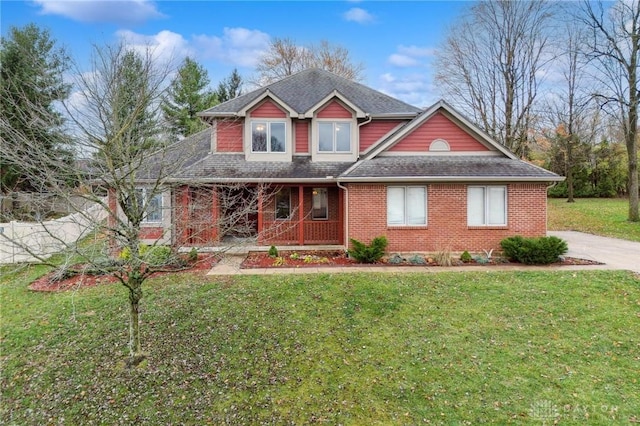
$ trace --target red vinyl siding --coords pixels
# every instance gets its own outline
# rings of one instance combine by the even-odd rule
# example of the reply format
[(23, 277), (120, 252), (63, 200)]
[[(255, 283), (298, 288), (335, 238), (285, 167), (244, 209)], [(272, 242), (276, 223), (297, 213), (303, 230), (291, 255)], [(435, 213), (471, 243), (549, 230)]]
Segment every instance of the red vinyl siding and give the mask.
[(424, 152), (429, 150), (429, 146), (434, 139), (445, 139), (449, 144), (451, 151), (466, 151), (470, 152), (479, 151), (488, 151), (488, 148), (483, 145), (442, 114), (437, 113), (395, 145), (388, 150), (391, 152)]
[(286, 118), (286, 113), (281, 109), (271, 100), (268, 100), (258, 106), (250, 112), (250, 116), (254, 118)]
[(352, 112), (347, 109), (338, 102), (337, 101), (333, 101), (320, 110), (317, 115), (318, 118), (329, 119), (334, 118), (347, 119), (351, 119), (353, 116)]
[(360, 152), (365, 151), (381, 138), (401, 123), (404, 121), (402, 120), (384, 120), (382, 121), (373, 121), (360, 127), (359, 141), (360, 145)]
[(243, 122), (240, 120), (226, 119), (217, 121), (216, 129), (217, 151), (220, 152), (243, 152), (243, 143), (242, 139), (243, 131)]
[(294, 123), (295, 129), (295, 153), (309, 153), (309, 125), (308, 121), (297, 121)]

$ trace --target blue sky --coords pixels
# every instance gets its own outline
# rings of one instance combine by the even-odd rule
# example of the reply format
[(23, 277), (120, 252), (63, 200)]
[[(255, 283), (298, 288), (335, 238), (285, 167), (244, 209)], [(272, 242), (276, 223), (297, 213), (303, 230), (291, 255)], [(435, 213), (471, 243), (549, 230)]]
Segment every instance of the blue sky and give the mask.
[(441, 98), (433, 81), (432, 61), (434, 52), (442, 42), (447, 30), (470, 4), (466, 2), (414, 1), (275, 1), (146, 1), (31, 0), (27, 1), (2, 1), (0, 5), (0, 21), (3, 37), (11, 26), (21, 27), (31, 22), (50, 30), (53, 36), (81, 64), (85, 62), (93, 44), (103, 45), (124, 39), (133, 44), (151, 44), (165, 54), (180, 58), (189, 55), (205, 67), (214, 86), (236, 68), (245, 79), (254, 74), (255, 61), (267, 47), (271, 37), (289, 37), (302, 46), (326, 40), (349, 49), (353, 62), (361, 62), (364, 66), (364, 84), (420, 107), (428, 106)]

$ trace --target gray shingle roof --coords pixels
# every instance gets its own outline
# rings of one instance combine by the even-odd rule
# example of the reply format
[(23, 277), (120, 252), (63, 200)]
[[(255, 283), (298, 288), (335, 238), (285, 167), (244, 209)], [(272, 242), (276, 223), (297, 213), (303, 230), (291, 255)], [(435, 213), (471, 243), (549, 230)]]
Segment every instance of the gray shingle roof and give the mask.
[(209, 154), (204, 158), (174, 176), (178, 179), (192, 179), (208, 181), (239, 180), (253, 181), (288, 180), (293, 181), (327, 179), (328, 176), (336, 177), (353, 164), (349, 162), (312, 162), (310, 157), (294, 157), (292, 162), (246, 161), (244, 154)]
[(374, 116), (393, 114), (400, 114), (415, 115), (421, 112), (420, 108), (411, 105), (363, 85), (321, 69), (307, 69), (276, 82), (213, 107), (201, 113), (202, 116), (213, 115), (231, 115), (239, 111), (263, 94), (267, 89), (293, 109), (300, 114), (306, 113), (312, 107), (336, 90), (364, 112)]
[(342, 176), (346, 181), (350, 178), (378, 178), (382, 180), (392, 178), (400, 178), (432, 180), (483, 180), (528, 180), (555, 181), (564, 179), (555, 174), (525, 161), (498, 156), (432, 156), (382, 156), (362, 161), (350, 171)]

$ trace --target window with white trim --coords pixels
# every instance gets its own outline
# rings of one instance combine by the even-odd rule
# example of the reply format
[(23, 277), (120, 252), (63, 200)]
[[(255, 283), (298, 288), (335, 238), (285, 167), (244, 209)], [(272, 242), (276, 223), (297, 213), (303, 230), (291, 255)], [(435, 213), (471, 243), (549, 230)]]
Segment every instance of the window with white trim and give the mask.
[(347, 153), (351, 152), (351, 122), (339, 122), (323, 121), (318, 123), (318, 151), (322, 153)]
[(427, 224), (427, 194), (426, 187), (422, 186), (389, 186), (387, 189), (387, 224), (391, 226), (418, 226)]
[(147, 188), (136, 188), (136, 200), (139, 211), (143, 212), (142, 222), (147, 223), (155, 223), (162, 222), (162, 194), (153, 194), (151, 190)]
[(314, 188), (312, 191), (312, 220), (328, 220), (328, 192), (327, 188)]
[(467, 200), (467, 214), (468, 226), (506, 226), (507, 222), (507, 186), (469, 186)]
[(278, 220), (286, 220), (290, 218), (291, 214), (291, 193), (290, 188), (285, 188), (278, 191), (275, 195), (275, 218)]
[(252, 152), (268, 153), (273, 152), (285, 152), (286, 148), (286, 124), (282, 121), (251, 121), (251, 146)]

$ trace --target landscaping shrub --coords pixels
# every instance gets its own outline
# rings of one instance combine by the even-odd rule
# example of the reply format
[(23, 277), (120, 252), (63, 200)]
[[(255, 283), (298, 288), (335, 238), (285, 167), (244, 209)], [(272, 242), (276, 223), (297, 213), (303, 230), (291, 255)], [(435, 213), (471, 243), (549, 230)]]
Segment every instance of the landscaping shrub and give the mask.
[(198, 250), (195, 248), (197, 247), (192, 247), (188, 255), (188, 261), (192, 263), (195, 263), (198, 259)]
[(273, 245), (269, 248), (268, 253), (268, 255), (271, 257), (278, 257), (278, 252), (277, 248)]
[(469, 252), (465, 250), (462, 254), (461, 253), (460, 260), (464, 263), (468, 263), (472, 261), (473, 259)]
[[(138, 251), (141, 260), (151, 266), (162, 266), (170, 264), (172, 259), (172, 252), (171, 247), (160, 245), (150, 245), (140, 244)], [(125, 247), (120, 253), (119, 257), (124, 260), (129, 260), (133, 256), (129, 247)]]
[(549, 264), (557, 261), (559, 257), (567, 252), (568, 248), (566, 241), (554, 236), (534, 238), (525, 238), (521, 236), (514, 236), (502, 240), (500, 244), (506, 257), (524, 264)]
[(350, 240), (353, 247), (352, 249), (348, 251), (349, 255), (360, 263), (374, 263), (381, 259), (385, 252), (388, 242), (385, 236), (380, 236), (373, 239), (370, 245), (367, 245), (357, 240), (353, 239)]

